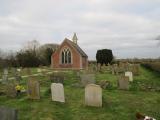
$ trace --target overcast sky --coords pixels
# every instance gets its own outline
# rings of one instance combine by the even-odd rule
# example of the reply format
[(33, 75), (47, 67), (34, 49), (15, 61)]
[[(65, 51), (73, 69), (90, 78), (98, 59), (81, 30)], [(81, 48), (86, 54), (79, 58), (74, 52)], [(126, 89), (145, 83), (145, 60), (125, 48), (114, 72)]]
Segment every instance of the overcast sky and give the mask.
[(155, 58), (160, 57), (160, 46), (158, 46), (158, 40), (154, 40), (160, 35), (160, 0), (0, 0), (0, 49), (5, 50), (18, 50), (22, 48), (26, 42), (34, 39), (38, 40), (41, 44), (48, 43), (56, 43), (60, 44), (65, 38), (71, 39), (75, 31), (77, 33), (78, 41), (79, 46), (87, 53), (90, 59), (95, 59), (96, 50), (104, 48), (112, 49), (114, 55), (118, 58), (128, 58), (141, 57)]

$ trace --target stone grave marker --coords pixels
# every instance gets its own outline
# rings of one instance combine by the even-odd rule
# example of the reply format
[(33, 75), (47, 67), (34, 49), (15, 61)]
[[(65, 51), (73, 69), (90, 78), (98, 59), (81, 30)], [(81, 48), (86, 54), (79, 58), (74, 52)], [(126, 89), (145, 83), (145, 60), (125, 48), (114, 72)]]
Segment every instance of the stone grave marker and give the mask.
[(119, 89), (128, 90), (129, 88), (129, 77), (127, 76), (120, 76), (118, 80), (118, 83)]
[(64, 76), (62, 75), (52, 74), (51, 76), (50, 74), (50, 79), (51, 83), (62, 83), (63, 85), (64, 80)]
[(64, 90), (63, 85), (64, 84), (58, 83), (53, 83), (52, 82), (51, 87), (52, 101), (65, 102)]
[(17, 74), (14, 76), (17, 83), (20, 84), (21, 80), (22, 82), (22, 77), (19, 75)]
[(26, 71), (28, 75), (29, 75), (33, 74), (31, 73), (31, 69), (30, 68), (26, 68)]
[(1, 80), (2, 84), (4, 84), (8, 83), (8, 69), (6, 68), (3, 70), (2, 81)]
[(19, 68), (16, 70), (19, 72), (21, 72), (21, 69)]
[(126, 73), (125, 71), (125, 76), (128, 76), (129, 77), (129, 81), (133, 82), (131, 81), (133, 81), (133, 77), (132, 72), (127, 71)]
[(42, 69), (41, 68), (37, 68), (37, 73), (40, 75), (42, 75)]
[(83, 75), (80, 75), (81, 83), (84, 87), (85, 86), (88, 84), (94, 84), (95, 82), (95, 74), (82, 74)]
[(8, 69), (6, 67), (4, 70), (4, 75), (8, 75)]
[(90, 106), (101, 107), (102, 105), (102, 88), (98, 85), (92, 84), (88, 84), (85, 88), (85, 105)]
[(7, 86), (6, 84), (6, 93), (7, 97), (15, 98), (17, 96), (17, 92), (15, 88), (15, 85), (11, 83), (10, 82)]
[(28, 93), (28, 97), (31, 99), (40, 99), (40, 85), (38, 81), (32, 78), (29, 80), (28, 79), (27, 87), (28, 87), (27, 91)]
[(17, 110), (13, 108), (10, 108), (2, 106), (0, 108), (0, 120), (17, 120), (18, 118), (18, 111)]
[(2, 82), (1, 80), (2, 84), (7, 84), (8, 82), (8, 74), (3, 74), (2, 77)]
[(139, 64), (136, 64), (132, 65), (132, 71), (133, 75), (139, 75), (140, 71), (140, 65)]
[(114, 73), (117, 75), (118, 75), (118, 66), (119, 65), (115, 64), (113, 66)]

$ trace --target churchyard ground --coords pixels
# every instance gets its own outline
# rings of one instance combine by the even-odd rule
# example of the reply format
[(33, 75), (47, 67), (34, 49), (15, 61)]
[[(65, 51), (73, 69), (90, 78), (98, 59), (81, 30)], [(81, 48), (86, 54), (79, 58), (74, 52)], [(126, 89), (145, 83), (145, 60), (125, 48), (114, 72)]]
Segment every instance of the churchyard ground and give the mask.
[[(135, 120), (135, 116), (136, 112), (141, 112), (160, 120), (160, 73), (152, 71), (143, 67), (140, 67), (140, 75), (133, 77), (134, 81), (130, 85), (129, 90), (119, 90), (117, 86), (117, 76), (110, 73), (105, 72), (101, 73), (96, 73), (96, 83), (102, 80), (107, 80), (111, 82), (111, 86), (104, 90), (103, 88), (103, 93), (102, 97), (103, 103), (102, 107), (93, 107), (85, 106), (84, 101), (84, 88), (82, 87), (72, 85), (79, 82), (74, 71), (69, 71), (65, 72), (64, 88), (65, 96), (65, 103), (61, 103), (52, 101), (51, 96), (51, 92), (50, 87), (51, 83), (48, 75), (43, 76), (39, 75), (35, 77), (40, 83), (40, 96), (41, 96), (40, 100), (30, 100), (25, 93), (20, 95), (16, 98), (9, 98), (4, 94), (0, 94), (0, 106), (6, 106), (18, 109), (18, 119), (21, 120)], [(26, 80), (28, 79), (27, 77), (22, 79), (21, 83), (26, 89)], [(36, 68), (32, 68), (31, 70), (32, 74), (37, 73)], [(0, 84), (1, 91), (4, 87), (4, 85)], [(22, 72), (22, 75), (27, 75), (27, 72)], [(9, 70), (9, 76), (11, 77), (13, 76)], [(52, 71), (51, 69), (47, 71)], [(2, 69), (1, 72), (2, 74)]]

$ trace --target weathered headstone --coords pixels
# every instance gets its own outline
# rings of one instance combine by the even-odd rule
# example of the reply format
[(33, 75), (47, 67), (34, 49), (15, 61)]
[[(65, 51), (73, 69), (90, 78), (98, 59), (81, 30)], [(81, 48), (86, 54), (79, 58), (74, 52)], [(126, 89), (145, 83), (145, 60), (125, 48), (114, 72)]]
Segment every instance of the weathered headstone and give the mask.
[(63, 85), (64, 80), (64, 76), (60, 75), (58, 75), (52, 74), (51, 76), (50, 74), (50, 79), (51, 83), (62, 83)]
[(17, 96), (17, 92), (15, 88), (15, 85), (11, 83), (10, 82), (7, 86), (6, 84), (6, 93), (7, 97), (15, 98)]
[(4, 70), (4, 75), (6, 75), (7, 74), (8, 76), (8, 69), (6, 67)]
[(136, 64), (132, 65), (132, 71), (133, 75), (139, 75), (140, 73), (140, 65), (139, 64)]
[(2, 77), (2, 84), (4, 84), (8, 83), (8, 69), (6, 68), (2, 71), (4, 71)]
[(80, 75), (81, 80), (81, 84), (84, 86), (86, 86), (88, 84), (94, 84), (95, 82), (95, 74), (84, 74)]
[(132, 72), (127, 71), (126, 73), (125, 71), (125, 76), (128, 76), (129, 77), (129, 81), (133, 82), (131, 81), (133, 81), (133, 77)]
[(117, 76), (118, 74), (118, 65), (116, 64), (113, 65), (114, 72)]
[(32, 73), (31, 74), (31, 69), (30, 68), (26, 68), (27, 75), (31, 75)]
[(5, 106), (2, 107), (1, 105), (0, 110), (0, 120), (17, 120), (18, 118), (18, 111), (16, 109), (4, 107)]
[(98, 85), (92, 84), (88, 84), (85, 88), (85, 105), (90, 106), (101, 107), (102, 105), (102, 88)]
[(129, 88), (129, 77), (127, 76), (120, 76), (118, 80), (118, 83), (119, 89), (128, 90)]
[(2, 84), (7, 84), (8, 82), (8, 74), (3, 74), (2, 77)]
[(58, 83), (53, 83), (52, 82), (51, 87), (52, 101), (65, 102), (64, 90), (63, 85), (64, 84)]
[(40, 85), (38, 81), (34, 79), (30, 79), (29, 81), (28, 79), (28, 86), (27, 84), (28, 90), (28, 97), (31, 99), (40, 99)]
[(16, 82), (17, 82), (19, 85), (22, 80), (22, 77), (20, 75), (16, 74), (15, 77)]
[(105, 89), (111, 86), (111, 85), (110, 81), (105, 80), (101, 80), (100, 82), (99, 80), (99, 86), (100, 84), (101, 88)]

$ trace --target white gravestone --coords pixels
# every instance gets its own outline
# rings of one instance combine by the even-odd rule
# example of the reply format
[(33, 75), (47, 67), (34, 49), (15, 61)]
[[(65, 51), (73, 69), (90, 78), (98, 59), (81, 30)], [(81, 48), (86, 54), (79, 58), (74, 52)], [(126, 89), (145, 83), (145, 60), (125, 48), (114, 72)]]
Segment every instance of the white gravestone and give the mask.
[(52, 82), (51, 87), (52, 101), (65, 102), (64, 90), (63, 85), (64, 84), (58, 83), (53, 83)]
[(92, 84), (88, 84), (85, 88), (85, 105), (90, 106), (101, 107), (102, 105), (102, 88), (98, 85)]
[(127, 71), (126, 73), (125, 71), (125, 76), (128, 76), (129, 77), (129, 81), (133, 82), (131, 81), (133, 81), (133, 76), (132, 72)]

